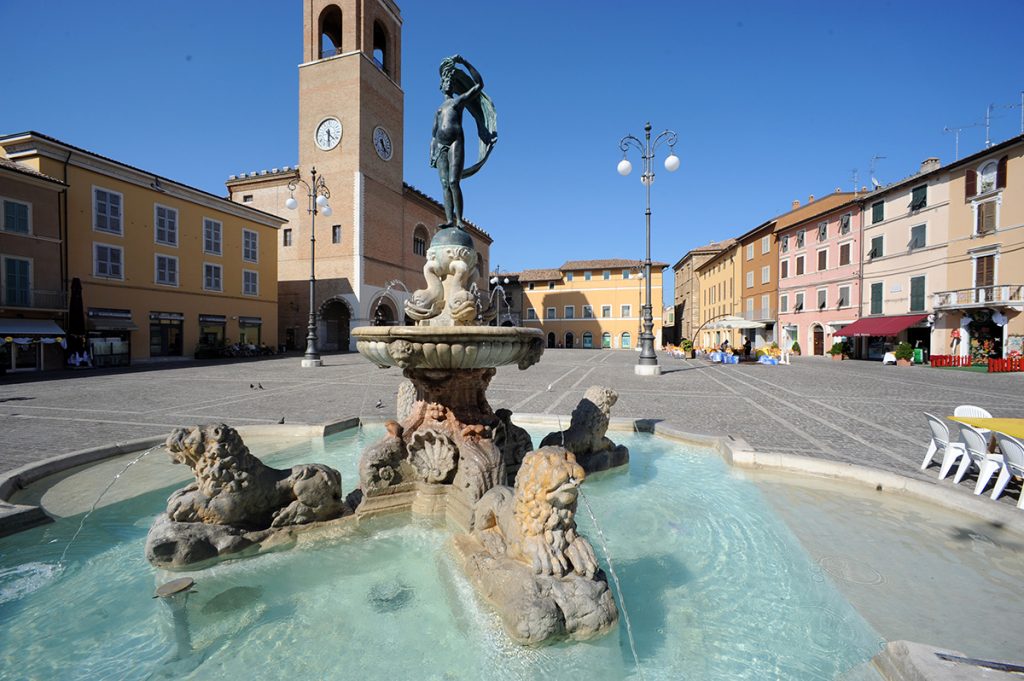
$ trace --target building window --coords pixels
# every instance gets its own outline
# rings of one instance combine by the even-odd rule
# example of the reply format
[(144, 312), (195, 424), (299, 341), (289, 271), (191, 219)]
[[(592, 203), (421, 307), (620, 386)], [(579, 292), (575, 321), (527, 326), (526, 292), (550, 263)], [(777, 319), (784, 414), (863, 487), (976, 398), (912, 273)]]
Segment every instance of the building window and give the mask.
[(827, 289), (817, 289), (817, 299), (818, 309), (822, 310), (826, 309), (827, 305)]
[(218, 255), (222, 255), (222, 223), (213, 219), (204, 218), (203, 222), (204, 236), (204, 252), (208, 254)]
[(755, 312), (754, 309), (755, 300), (751, 297), (746, 299), (746, 319), (750, 320), (754, 319)]
[(171, 356), (183, 356), (183, 315), (178, 313), (156, 312), (150, 312), (150, 357)]
[(119, 247), (103, 244), (96, 243), (94, 246), (94, 268), (93, 272), (94, 276), (118, 279), (123, 279), (123, 249)]
[(839, 266), (849, 265), (851, 261), (851, 243), (844, 243), (839, 246)]
[[(340, 244), (342, 239), (342, 230), (341, 225), (332, 225), (332, 244)], [(416, 249), (415, 237), (414, 240), (414, 253)]]
[(169, 256), (158, 254), (155, 257), (155, 283), (172, 286), (178, 286), (178, 258), (173, 256)]
[(535, 289), (535, 284), (534, 282), (530, 282), (528, 285), (528, 290), (532, 290), (531, 291)]
[(584, 280), (587, 281), (591, 281), (592, 279), (592, 272), (590, 271), (584, 271)]
[(251, 270), (243, 270), (243, 295), (256, 296), (259, 294), (259, 283), (258, 272)]
[(751, 244), (747, 244), (746, 249), (746, 260), (752, 260), (754, 256), (754, 246), (752, 242)]
[(995, 254), (974, 257), (975, 277), (975, 288), (984, 288), (993, 286), (995, 279), (994, 273), (995, 267)]
[(770, 266), (763, 266), (761, 272), (761, 284), (766, 284), (770, 282)]
[(631, 334), (628, 332), (624, 332), (621, 336), (621, 348), (626, 349), (631, 349)]
[(621, 305), (620, 312), (620, 316), (623, 318), (631, 318), (631, 305), (627, 304)]
[(879, 201), (872, 204), (871, 208), (872, 212), (872, 224), (878, 223), (884, 220), (884, 201)]
[(976, 209), (976, 234), (983, 235), (995, 231), (997, 222), (996, 217), (996, 212), (997, 202), (992, 200), (977, 204)]
[(805, 270), (805, 259), (802, 255), (796, 257), (796, 261), (795, 274), (798, 276), (803, 275)]
[(780, 304), (779, 313), (788, 313), (789, 309), (788, 304), (788, 294), (784, 294), (780, 296)]
[(837, 307), (841, 308), (850, 306), (850, 291), (851, 289), (849, 285), (839, 286), (838, 290), (839, 298), (837, 302)]
[(817, 251), (817, 270), (822, 271), (827, 270), (828, 253), (827, 249)]
[(122, 235), (122, 217), (123, 195), (117, 192), (98, 188), (94, 188), (93, 197), (93, 230)]
[(568, 282), (572, 282), (573, 280), (573, 272), (567, 272), (565, 276), (566, 276), (566, 281)]
[(871, 247), (867, 256), (871, 259), (882, 257), (884, 254), (884, 236), (876, 236), (871, 241)]
[(254, 195), (250, 194), (246, 194), (244, 195), (243, 196), (243, 203), (252, 203), (254, 199)]
[(827, 238), (827, 222), (822, 222), (818, 224), (817, 234), (817, 238), (818, 242), (824, 242)]
[(535, 320), (537, 319), (536, 310), (533, 308), (528, 308), (527, 311), (527, 319), (530, 320)]
[(564, 319), (575, 319), (575, 306), (570, 305), (564, 307)]
[(913, 189), (912, 192), (910, 210), (915, 211), (921, 210), (927, 206), (927, 185), (922, 185)]
[(749, 270), (746, 274), (746, 287), (751, 289), (754, 285), (754, 272)]
[(883, 307), (883, 282), (871, 283), (870, 294), (870, 314), (881, 314)]
[(155, 215), (154, 219), (155, 229), (155, 237), (156, 243), (172, 246), (177, 246), (178, 242), (177, 224), (178, 218), (178, 210), (160, 205), (155, 205)]
[(804, 307), (804, 292), (800, 292), (795, 294), (794, 307), (794, 312), (802, 312)]
[(925, 276), (918, 276), (910, 278), (910, 312), (923, 312), (925, 309)]
[(761, 253), (766, 254), (770, 252), (770, 244), (771, 236), (764, 236), (761, 241)]
[(789, 249), (789, 235), (785, 235), (781, 236), (780, 249), (782, 253), (788, 253)]
[(780, 279), (788, 278), (789, 274), (789, 263), (788, 259), (780, 261)]
[(602, 332), (602, 341), (601, 348), (611, 348), (611, 334), (608, 332)]
[(413, 240), (413, 246), (414, 254), (416, 255), (425, 257), (427, 248), (428, 234), (426, 229), (423, 225), (419, 225), (414, 229)]
[(31, 300), (31, 261), (26, 259), (10, 257), (4, 257), (3, 276), (4, 304), (11, 306), (29, 307)]
[(550, 290), (554, 290), (555, 288), (555, 283), (553, 282), (549, 282), (548, 285), (548, 289)]
[(250, 262), (258, 262), (258, 233), (254, 231), (243, 229), (243, 260)]
[(630, 277), (630, 271), (628, 270), (622, 270), (622, 278), (625, 279), (629, 279)]
[(602, 273), (602, 278), (605, 280), (610, 280), (611, 274), (610, 270), (604, 270)]
[(985, 193), (996, 189), (998, 169), (998, 165), (996, 161), (990, 161), (983, 166), (978, 173), (978, 193)]
[(290, 228), (284, 228), (282, 231), (282, 244), (284, 247), (288, 247), (292, 246), (293, 242), (292, 229)]
[(546, 307), (546, 319), (551, 320), (556, 319), (556, 307)]
[(844, 235), (849, 234), (851, 229), (851, 219), (852, 215), (849, 213), (841, 215), (840, 219), (839, 234)]
[(593, 307), (590, 305), (582, 305), (582, 317), (585, 319), (591, 319), (594, 317), (593, 312)]
[(610, 318), (612, 315), (612, 305), (603, 305), (601, 308), (601, 314), (602, 318)]
[(582, 334), (582, 347), (585, 349), (593, 349), (593, 336), (591, 332), (587, 331)]
[(761, 307), (760, 318), (767, 319), (771, 317), (770, 310), (770, 295), (761, 295)]
[(910, 249), (923, 248), (926, 244), (926, 225), (922, 224), (911, 227), (911, 235), (909, 247)]
[(222, 291), (222, 267), (217, 264), (204, 263), (204, 289), (212, 291)]
[(30, 205), (22, 202), (4, 199), (3, 202), (2, 224), (0, 224), (0, 229), (7, 232), (22, 234), (28, 234), (31, 232), (30, 219)]
[(805, 244), (805, 230), (802, 229), (797, 232), (796, 237), (796, 248), (803, 248)]

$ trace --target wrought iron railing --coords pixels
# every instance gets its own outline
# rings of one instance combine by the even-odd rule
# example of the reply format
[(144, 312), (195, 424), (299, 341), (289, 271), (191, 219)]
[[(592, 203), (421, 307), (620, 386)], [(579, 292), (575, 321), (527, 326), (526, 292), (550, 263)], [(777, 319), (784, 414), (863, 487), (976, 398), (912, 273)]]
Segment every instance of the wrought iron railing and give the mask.
[(0, 306), (7, 308), (62, 310), (66, 309), (67, 303), (66, 292), (58, 291), (28, 288), (5, 288), (0, 296)]
[(948, 309), (970, 307), (981, 307), (994, 304), (1011, 305), (1024, 305), (1024, 284), (1005, 284), (938, 292), (933, 295), (933, 309)]
[(776, 310), (772, 307), (764, 307), (745, 310), (742, 315), (742, 318), (749, 321), (763, 321), (767, 320), (771, 321), (776, 319)]

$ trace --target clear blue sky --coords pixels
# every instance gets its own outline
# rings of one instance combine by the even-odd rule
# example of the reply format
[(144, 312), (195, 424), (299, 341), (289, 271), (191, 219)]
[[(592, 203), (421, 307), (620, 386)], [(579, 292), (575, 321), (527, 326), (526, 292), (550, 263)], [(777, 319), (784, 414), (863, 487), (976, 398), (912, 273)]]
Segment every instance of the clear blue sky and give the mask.
[[(567, 259), (644, 256), (643, 191), (637, 170), (626, 179), (615, 173), (621, 136), (642, 134), (644, 122), (678, 131), (682, 168), (672, 175), (661, 169), (653, 188), (652, 257), (672, 264), (693, 246), (744, 232), (789, 207), (791, 200), (851, 187), (854, 167), (866, 185), (871, 156), (878, 155), (876, 175), (883, 184), (911, 174), (928, 155), (952, 161), (955, 139), (942, 128), (982, 123), (988, 103), (1018, 105), (1024, 84), (1023, 3), (1018, 0), (984, 2), (740, 2), (722, 3), (519, 0), (445, 3), (405, 0), (402, 6), (407, 182), (438, 197), (437, 179), (426, 158), (434, 108), (439, 104), (437, 64), (447, 54), (462, 53), (481, 71), (499, 112), (499, 143), (485, 170), (465, 182), (466, 214), (496, 237), (491, 263), (509, 269), (556, 266)], [(178, 0), (174, 2), (50, 0), (44, 2), (0, 1), (5, 53), (0, 74), (0, 133), (32, 129), (221, 195), (228, 174), (297, 163), (297, 65), (301, 61), (302, 13), (299, 0)], [(993, 141), (1019, 134), (1020, 109), (997, 109), (992, 128)], [(976, 126), (961, 134), (961, 156), (982, 149), (985, 129)]]

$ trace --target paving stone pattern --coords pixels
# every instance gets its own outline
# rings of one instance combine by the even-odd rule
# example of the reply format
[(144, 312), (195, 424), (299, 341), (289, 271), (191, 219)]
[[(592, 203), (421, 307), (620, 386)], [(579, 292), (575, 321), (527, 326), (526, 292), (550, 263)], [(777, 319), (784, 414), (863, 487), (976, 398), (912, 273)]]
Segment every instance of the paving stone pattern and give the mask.
[[(663, 420), (675, 428), (696, 433), (739, 436), (759, 451), (786, 452), (862, 464), (915, 476), (930, 436), (922, 412), (944, 416), (963, 403), (983, 406), (997, 416), (1024, 416), (1024, 374), (989, 374), (923, 367), (899, 368), (868, 362), (797, 357), (789, 368), (747, 364), (724, 366), (660, 355), (661, 377), (634, 376), (635, 351), (546, 350), (540, 364), (521, 372), (515, 366), (499, 368), (488, 394), (492, 407), (567, 417), (587, 387), (596, 383), (614, 387), (621, 395), (613, 415)], [(241, 425), (256, 423), (321, 423), (355, 415), (394, 416), (397, 386), (402, 379), (399, 369), (377, 369), (356, 354), (326, 355), (324, 368), (301, 369), (297, 355), (227, 362), (186, 362), (120, 370), (59, 372), (40, 375), (7, 375), (0, 378), (0, 471), (69, 451), (167, 432), (173, 427), (215, 421)]]

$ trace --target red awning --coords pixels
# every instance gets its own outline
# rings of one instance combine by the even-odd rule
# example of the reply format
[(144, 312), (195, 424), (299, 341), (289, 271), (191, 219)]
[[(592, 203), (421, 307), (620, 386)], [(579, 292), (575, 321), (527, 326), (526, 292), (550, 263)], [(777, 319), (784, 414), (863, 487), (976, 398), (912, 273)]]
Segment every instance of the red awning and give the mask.
[(844, 337), (865, 336), (877, 336), (882, 337), (895, 336), (905, 329), (918, 323), (927, 318), (928, 314), (916, 314), (912, 315), (906, 315), (862, 318), (836, 332), (835, 335)]

